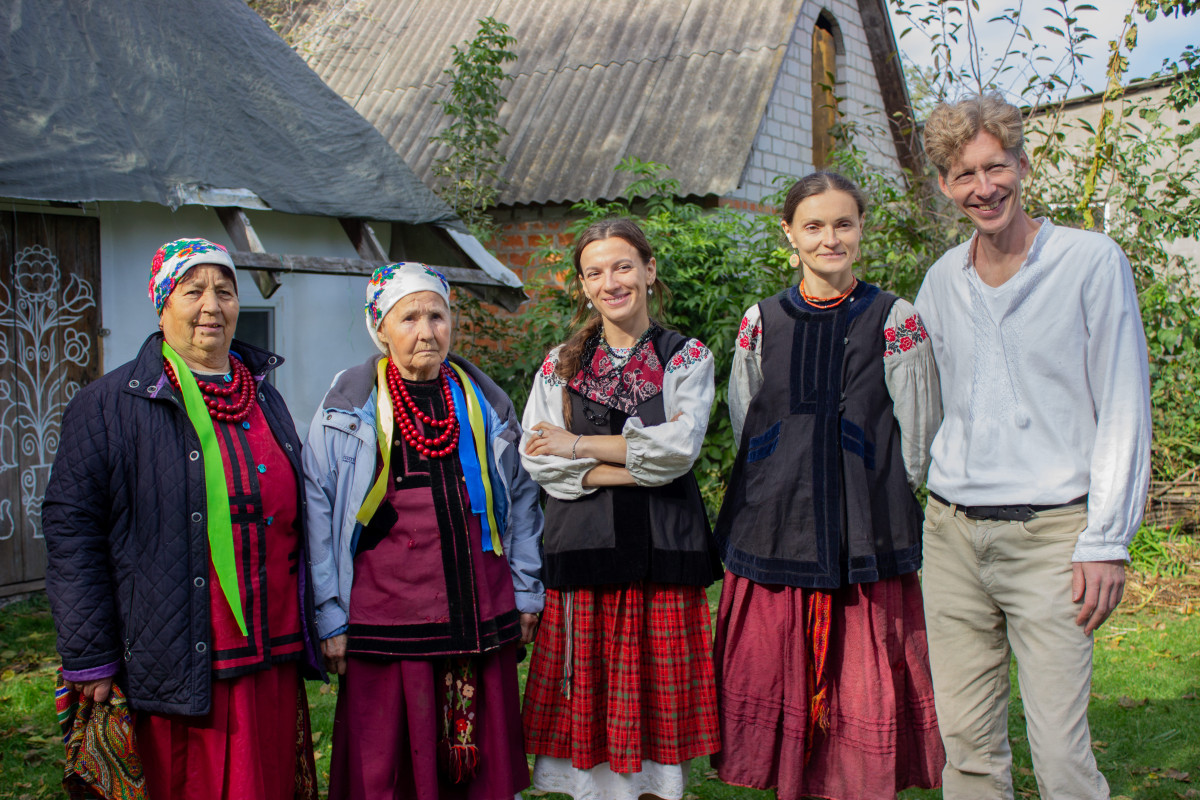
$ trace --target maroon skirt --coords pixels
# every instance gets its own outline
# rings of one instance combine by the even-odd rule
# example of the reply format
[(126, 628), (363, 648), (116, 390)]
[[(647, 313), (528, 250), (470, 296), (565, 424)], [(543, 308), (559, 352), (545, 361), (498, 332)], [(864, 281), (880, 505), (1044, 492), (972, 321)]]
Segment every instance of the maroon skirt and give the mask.
[(212, 708), (206, 716), (196, 717), (135, 713), (135, 736), (145, 770), (147, 794), (153, 800), (234, 800), (253, 797), (268, 800), (314, 800), (318, 795), (305, 687), (296, 662), (285, 662), (274, 667), (234, 678), (212, 680)]
[(779, 800), (811, 796), (836, 800), (877, 800), (909, 787), (937, 788), (945, 760), (935, 715), (920, 585), (915, 573), (864, 585), (854, 584), (834, 591), (826, 669), (831, 690), (829, 731), (815, 731), (810, 758), (805, 760), (805, 738), (809, 729), (808, 648), (804, 622), (806, 589), (762, 584), (726, 572), (719, 609), (715, 650), (722, 749), (712, 760), (723, 782), (762, 789), (776, 787)]
[(464, 784), (452, 784), (438, 772), (439, 693), (436, 660), (405, 659), (380, 662), (348, 656), (346, 672), (340, 684), (334, 722), (330, 785), (330, 800), (369, 798), (373, 800), (508, 800), (530, 785), (520, 723), (516, 645), (508, 645), (474, 658), (477, 667), (476, 736), (479, 759), (475, 778)]

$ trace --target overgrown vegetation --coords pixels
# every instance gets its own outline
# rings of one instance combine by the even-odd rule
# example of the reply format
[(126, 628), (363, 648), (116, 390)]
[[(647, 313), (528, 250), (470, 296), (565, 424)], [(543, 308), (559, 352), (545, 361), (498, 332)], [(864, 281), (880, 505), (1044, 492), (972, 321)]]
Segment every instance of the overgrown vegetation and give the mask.
[(429, 142), (445, 146), (446, 152), (435, 159), (433, 167), (438, 193), (459, 215), (477, 237), (486, 240), (493, 229), (493, 224), (486, 212), (498, 195), (499, 170), (506, 161), (497, 146), (507, 131), (498, 123), (498, 109), (505, 99), (501, 87), (508, 78), (503, 65), (517, 58), (510, 48), (516, 44), (516, 39), (508, 34), (508, 26), (490, 16), (477, 20), (479, 28), (474, 39), (452, 47), (452, 67), (443, 71), (450, 79), (449, 98), (436, 101), (448, 117), (448, 125)]

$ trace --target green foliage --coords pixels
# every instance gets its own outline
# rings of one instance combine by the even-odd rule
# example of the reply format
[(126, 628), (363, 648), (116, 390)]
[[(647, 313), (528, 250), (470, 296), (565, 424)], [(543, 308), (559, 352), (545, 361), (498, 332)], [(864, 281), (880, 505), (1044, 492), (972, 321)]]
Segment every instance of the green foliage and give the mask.
[(1129, 552), (1132, 569), (1146, 576), (1176, 578), (1183, 578), (1189, 571), (1189, 561), (1187, 554), (1191, 548), (1180, 547), (1181, 521), (1168, 530), (1146, 525), (1141, 526), (1130, 545)]
[(475, 39), (452, 47), (453, 67), (444, 71), (451, 79), (449, 99), (436, 101), (450, 119), (449, 125), (430, 140), (443, 145), (449, 150), (434, 161), (433, 172), (440, 182), (439, 193), (476, 234), (486, 239), (492, 224), (485, 212), (498, 196), (497, 182), (504, 159), (498, 148), (501, 138), (508, 133), (497, 121), (498, 109), (505, 99), (500, 87), (509, 77), (504, 71), (503, 64), (516, 60), (516, 55), (508, 49), (516, 45), (516, 39), (508, 34), (508, 26), (489, 16), (478, 21), (479, 28)]

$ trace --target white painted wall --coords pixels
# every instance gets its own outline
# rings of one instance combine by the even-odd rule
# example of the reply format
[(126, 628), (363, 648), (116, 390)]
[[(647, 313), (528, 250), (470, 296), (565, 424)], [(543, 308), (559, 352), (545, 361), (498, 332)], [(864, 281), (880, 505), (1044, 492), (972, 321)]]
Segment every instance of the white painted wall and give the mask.
[(803, 4), (776, 83), (773, 89), (740, 184), (728, 197), (756, 203), (780, 188), (771, 182), (777, 175), (802, 176), (812, 171), (811, 65), (812, 33), (819, 15), (824, 8), (837, 22), (844, 51), (837, 56), (837, 96), (843, 99), (841, 109), (849, 120), (857, 123), (859, 133), (855, 141), (873, 167), (899, 175), (900, 170), (869, 48), (856, 3), (845, 0), (809, 0)]
[[(263, 299), (250, 272), (238, 270), (239, 297), (243, 308), (274, 308), (275, 350), (286, 362), (274, 372), (275, 385), (284, 396), (303, 439), (309, 423), (335, 372), (362, 362), (377, 352), (366, 331), (363, 314), (367, 278), (292, 274), (282, 275), (282, 285), (270, 299)], [(103, 340), (103, 369), (106, 373), (134, 357), (147, 336), (157, 328), (157, 316), (147, 294), (151, 262), (159, 245), (178, 238), (200, 236), (231, 247), (231, 242), (212, 208), (187, 205), (174, 212), (159, 205), (135, 203), (100, 203), (99, 208), (101, 235), (101, 326), (111, 331)], [(354, 258), (358, 257), (337, 219), (298, 216), (266, 211), (247, 211), (248, 216), (266, 251), (274, 253)], [(375, 228), (385, 250), (388, 246), (389, 225), (379, 225)]]

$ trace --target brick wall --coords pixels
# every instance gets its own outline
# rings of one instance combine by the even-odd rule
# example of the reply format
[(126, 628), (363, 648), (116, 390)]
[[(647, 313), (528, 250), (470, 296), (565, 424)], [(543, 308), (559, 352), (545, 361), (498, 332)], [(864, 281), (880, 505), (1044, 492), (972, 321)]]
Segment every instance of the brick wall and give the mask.
[(535, 255), (547, 242), (558, 248), (568, 246), (574, 238), (565, 231), (573, 219), (567, 207), (552, 206), (526, 207), (498, 209), (491, 215), (501, 230), (496, 238), (484, 244), (500, 261), (511, 268), (525, 281), (532, 278), (540, 265), (535, 262)]
[(771, 182), (778, 175), (801, 176), (812, 171), (811, 67), (812, 32), (823, 7), (836, 21), (836, 37), (838, 41), (836, 96), (843, 98), (840, 109), (847, 119), (857, 123), (859, 131), (856, 144), (865, 151), (869, 163), (874, 167), (899, 174), (899, 167), (869, 49), (856, 4), (845, 0), (824, 0), (823, 5), (812, 1), (804, 3), (742, 177), (741, 185), (729, 195), (729, 199), (757, 203), (781, 187)]

